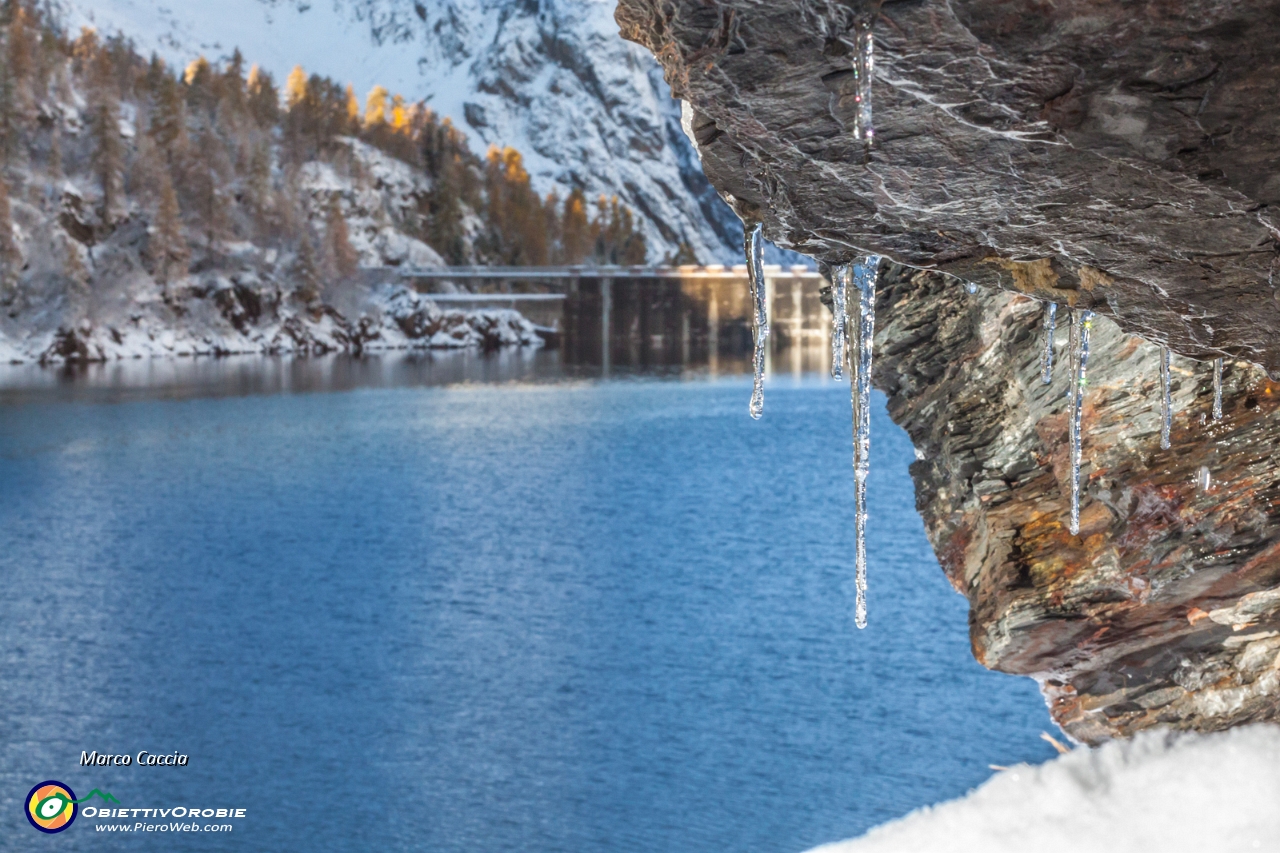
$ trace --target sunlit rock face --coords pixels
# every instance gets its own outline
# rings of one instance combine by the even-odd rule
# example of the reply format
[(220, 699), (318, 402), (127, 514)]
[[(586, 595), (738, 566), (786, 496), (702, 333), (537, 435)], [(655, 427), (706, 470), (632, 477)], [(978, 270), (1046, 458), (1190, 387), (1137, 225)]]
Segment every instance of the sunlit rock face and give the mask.
[[(1210, 730), (1280, 716), (1280, 453), (1280, 390), (1263, 371), (1280, 372), (1280, 309), (1272, 282), (1278, 236), (1268, 204), (1280, 192), (1279, 53), (1280, 3), (1119, 3), (929, 0), (883, 4), (682, 0), (620, 0), (617, 15), (624, 36), (648, 46), (662, 62), (712, 182), (747, 220), (761, 219), (769, 239), (834, 263), (873, 251), (929, 273), (894, 267), (880, 284), (874, 382), (888, 393), (890, 413), (911, 435), (920, 456), (912, 471), (929, 535), (950, 580), (971, 601), (971, 634), (977, 658), (992, 668), (1039, 678), (1056, 719), (1076, 738), (1090, 743), (1158, 724)], [(1098, 311), (1085, 399), (1081, 530), (1070, 532), (1065, 347), (1069, 311), (1059, 311), (1058, 369), (1050, 386), (1040, 382), (1042, 304), (1021, 293)], [(857, 26), (869, 20), (875, 32), (874, 148), (855, 140), (851, 51)], [(1173, 348), (1173, 447), (1159, 449), (1159, 343)], [(1211, 419), (1211, 358), (1226, 356), (1224, 418)], [(984, 285), (977, 296), (943, 272)]]
[[(1110, 314), (1125, 329), (1194, 357), (1238, 356), (1280, 373), (1280, 307), (1272, 281), (1278, 219), (1267, 206), (1280, 199), (1280, 4), (1219, 0), (1135, 4), (1057, 0), (915, 0), (879, 3), (806, 0), (619, 0), (616, 16), (625, 37), (645, 45), (660, 59), (674, 94), (686, 101), (706, 174), (745, 218), (763, 218), (768, 239), (832, 262), (872, 251), (911, 265), (952, 272), (980, 284), (1032, 293)], [(869, 154), (853, 135), (855, 82), (851, 60), (855, 28), (864, 19), (873, 26), (876, 55), (873, 95), (876, 144)]]
[(891, 417), (909, 431), (920, 458), (912, 467), (919, 507), (947, 578), (971, 601), (971, 637), (976, 657), (988, 667), (1040, 679), (1054, 717), (1071, 735), (1090, 743), (1158, 724), (1205, 730), (1280, 716), (1280, 449), (1272, 439), (1280, 430), (1280, 386), (1243, 360), (1225, 365), (1223, 419), (1212, 420), (1212, 366), (1175, 356), (1172, 365), (1173, 430), (1170, 450), (1160, 450), (1159, 348), (1123, 332), (1106, 320), (1094, 323), (1085, 400), (1080, 534), (1068, 533), (1067, 317), (1060, 311), (1053, 382), (1040, 380), (1043, 307), (1034, 299), (992, 290), (973, 295), (944, 276), (896, 267), (881, 280), (875, 383), (887, 392)]

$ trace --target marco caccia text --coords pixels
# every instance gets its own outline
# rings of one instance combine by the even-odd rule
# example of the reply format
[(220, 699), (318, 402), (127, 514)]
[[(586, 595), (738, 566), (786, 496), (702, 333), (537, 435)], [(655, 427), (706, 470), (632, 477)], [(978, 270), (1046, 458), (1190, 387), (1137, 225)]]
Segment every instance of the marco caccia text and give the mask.
[(140, 751), (134, 757), (127, 754), (116, 755), (108, 754), (100, 754), (96, 751), (89, 753), (81, 752), (80, 766), (129, 766), (135, 764), (139, 766), (187, 766), (189, 756), (175, 752), (170, 754), (152, 754), (146, 751)]

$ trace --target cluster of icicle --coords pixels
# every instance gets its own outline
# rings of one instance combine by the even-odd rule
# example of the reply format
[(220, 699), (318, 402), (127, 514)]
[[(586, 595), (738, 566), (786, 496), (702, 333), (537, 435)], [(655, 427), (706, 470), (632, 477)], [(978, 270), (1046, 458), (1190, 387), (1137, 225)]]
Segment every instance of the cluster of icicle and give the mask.
[[(855, 624), (864, 629), (867, 622), (866, 488), (870, 467), (870, 407), (875, 308), (875, 292), (880, 256), (868, 256), (860, 262), (836, 267), (833, 271), (833, 316), (831, 376), (842, 380), (847, 363), (850, 374), (853, 433), (853, 466), (855, 478)], [(757, 225), (747, 231), (745, 248), (753, 308), (754, 376), (749, 411), (752, 418), (759, 419), (763, 413), (763, 390), (765, 350), (769, 333), (762, 260), (762, 227)]]
[[(854, 620), (859, 628), (867, 628), (867, 477), (870, 472), (870, 452), (872, 445), (872, 342), (876, 334), (876, 281), (880, 257), (872, 254), (859, 263), (836, 266), (832, 278), (831, 378), (844, 380), (845, 364), (849, 365), (851, 402), (854, 413), (854, 562), (856, 593)], [(746, 235), (746, 267), (750, 281), (755, 351), (751, 357), (755, 375), (751, 389), (750, 418), (759, 419), (764, 413), (764, 352), (769, 338), (769, 323), (765, 299), (760, 227), (756, 225)], [(856, 289), (856, 302), (851, 302), (852, 289)]]
[[(1068, 427), (1069, 431), (1071, 492), (1069, 529), (1072, 534), (1079, 534), (1080, 510), (1080, 488), (1082, 453), (1081, 428), (1083, 402), (1089, 354), (1089, 339), (1094, 313), (1084, 309), (1073, 309), (1071, 315), (1068, 354), (1071, 377), (1068, 389)], [(1160, 447), (1166, 450), (1171, 447), (1172, 408), (1171, 387), (1171, 353), (1167, 347), (1162, 347), (1160, 355), (1160, 388), (1161, 422)], [(1045, 344), (1042, 356), (1042, 382), (1051, 383), (1054, 352), (1055, 321), (1058, 307), (1055, 303), (1046, 303), (1044, 316)], [(1212, 416), (1214, 420), (1222, 419), (1222, 381), (1223, 359), (1218, 357), (1213, 364), (1213, 393)], [(1208, 489), (1209, 475), (1207, 469), (1201, 469), (1201, 486)]]
[[(869, 472), (871, 373), (875, 292), (880, 256), (871, 255), (858, 262), (833, 268), (832, 378), (843, 379), (846, 362), (851, 373), (851, 394), (853, 414), (853, 465), (855, 476), (855, 556), (856, 588), (855, 622), (860, 629), (866, 627), (866, 483)], [(1082, 450), (1082, 416), (1093, 312), (1085, 309), (1072, 309), (1068, 358), (1071, 375), (1068, 391), (1071, 493), (1069, 529), (1073, 535), (1079, 533)], [(754, 379), (749, 411), (753, 419), (763, 416), (766, 349), (769, 333), (767, 295), (763, 272), (762, 224), (745, 229), (744, 244), (752, 298), (753, 364)], [(874, 42), (869, 19), (856, 25), (852, 66), (856, 82), (854, 136), (870, 150), (875, 134), (872, 117), (872, 80), (874, 73)], [(1172, 418), (1170, 386), (1170, 353), (1166, 347), (1161, 352), (1161, 448), (1169, 449)], [(1054, 358), (1054, 335), (1058, 305), (1046, 302), (1044, 324), (1046, 336), (1041, 368), (1042, 382), (1051, 383)], [(1222, 418), (1222, 358), (1214, 361), (1214, 420)], [(851, 287), (857, 290), (857, 314), (854, 322)], [(966, 290), (971, 294), (977, 293), (977, 285), (966, 281)], [(1202, 476), (1207, 485), (1208, 471), (1202, 468)]]
[[(853, 465), (855, 474), (856, 580), (855, 622), (860, 629), (866, 627), (866, 482), (869, 471), (871, 366), (874, 323), (874, 296), (879, 256), (869, 256), (860, 263), (838, 267), (834, 277), (835, 304), (833, 308), (832, 376), (842, 380), (846, 357), (852, 373), (851, 390), (853, 413)], [(763, 417), (763, 388), (767, 342), (769, 334), (767, 299), (762, 260), (762, 224), (745, 229), (744, 243), (752, 301), (753, 365), (754, 380), (748, 413), (755, 419)], [(855, 99), (854, 135), (869, 151), (874, 139), (872, 104), (872, 80), (874, 73), (874, 42), (870, 19), (857, 23), (852, 64), (856, 84)], [(856, 325), (849, 316), (849, 287), (851, 279), (858, 292), (858, 315)]]

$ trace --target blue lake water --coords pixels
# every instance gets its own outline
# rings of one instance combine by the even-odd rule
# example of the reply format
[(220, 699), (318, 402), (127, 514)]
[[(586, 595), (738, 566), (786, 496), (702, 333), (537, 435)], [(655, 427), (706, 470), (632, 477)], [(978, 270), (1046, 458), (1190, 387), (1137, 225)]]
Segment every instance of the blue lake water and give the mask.
[[(945, 582), (922, 532), (907, 472), (913, 449), (877, 403), (872, 429), (869, 629), (854, 628), (848, 387), (804, 373), (770, 381), (763, 421), (748, 419), (746, 378), (574, 379), (548, 353), (523, 361), (473, 355), (443, 360), (212, 363), (120, 382), (59, 381), (32, 369), (0, 375), (0, 496), (0, 847), (7, 850), (600, 851), (795, 851), (856, 834), (921, 805), (960, 795), (990, 776), (989, 766), (1051, 757), (1038, 735), (1051, 725), (1034, 683), (985, 671), (969, 655), (965, 603)], [(84, 816), (60, 836), (42, 836), (26, 825), (22, 796), (46, 778), (110, 792), (126, 807), (223, 806), (248, 809), (231, 833), (106, 835)], [(187, 753), (187, 767), (79, 767), (80, 751), (131, 753)]]

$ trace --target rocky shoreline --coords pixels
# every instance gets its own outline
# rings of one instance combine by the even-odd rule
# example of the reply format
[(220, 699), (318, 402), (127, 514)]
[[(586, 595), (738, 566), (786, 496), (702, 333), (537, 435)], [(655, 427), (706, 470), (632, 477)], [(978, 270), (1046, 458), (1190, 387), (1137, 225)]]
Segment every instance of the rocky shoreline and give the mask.
[(161, 307), (132, 312), (122, 322), (110, 324), (87, 320), (41, 333), (9, 337), (0, 333), (0, 363), (81, 363), (143, 358), (247, 354), (314, 355), (336, 352), (356, 353), (401, 350), (517, 347), (539, 347), (545, 343), (539, 328), (515, 310), (495, 308), (465, 310), (440, 308), (431, 298), (402, 285), (384, 284), (348, 294), (343, 310), (328, 304), (299, 305), (279, 290), (217, 278), (207, 290), (189, 291), (181, 302), (157, 300)]

